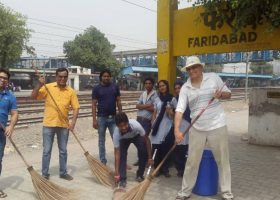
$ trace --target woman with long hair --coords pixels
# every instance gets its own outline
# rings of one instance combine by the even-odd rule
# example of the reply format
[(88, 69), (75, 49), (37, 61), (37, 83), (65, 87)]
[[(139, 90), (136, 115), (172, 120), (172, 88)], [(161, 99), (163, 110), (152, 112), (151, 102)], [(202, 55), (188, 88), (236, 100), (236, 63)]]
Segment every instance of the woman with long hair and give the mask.
[[(176, 100), (173, 96), (169, 91), (169, 85), (168, 81), (164, 80), (160, 80), (158, 83), (158, 96), (155, 100), (154, 105), (154, 111), (152, 119), (153, 125), (152, 124), (151, 140), (153, 151), (157, 148), (157, 153), (156, 157), (154, 161), (154, 167), (156, 168), (167, 153), (170, 149), (174, 143), (174, 132), (173, 128), (174, 109), (176, 106)], [(162, 166), (159, 172), (158, 176), (162, 174), (166, 177), (170, 177), (169, 170), (169, 161), (167, 160)]]

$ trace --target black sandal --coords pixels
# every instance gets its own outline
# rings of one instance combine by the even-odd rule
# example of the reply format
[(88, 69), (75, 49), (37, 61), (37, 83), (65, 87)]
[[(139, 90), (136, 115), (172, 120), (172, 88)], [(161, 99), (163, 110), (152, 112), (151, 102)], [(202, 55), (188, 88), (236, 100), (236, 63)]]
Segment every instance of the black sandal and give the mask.
[(174, 199), (177, 200), (186, 200), (190, 198), (191, 197), (183, 196), (178, 196)]
[(0, 192), (0, 198), (6, 198), (7, 196), (6, 192), (5, 194), (1, 189)]

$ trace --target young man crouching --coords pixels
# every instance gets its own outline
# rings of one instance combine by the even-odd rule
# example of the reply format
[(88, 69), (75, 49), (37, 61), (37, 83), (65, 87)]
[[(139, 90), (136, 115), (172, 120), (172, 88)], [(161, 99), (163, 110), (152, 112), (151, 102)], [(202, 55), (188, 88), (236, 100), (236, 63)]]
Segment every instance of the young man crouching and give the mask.
[(127, 152), (129, 147), (132, 142), (137, 149), (139, 162), (139, 165), (136, 176), (136, 181), (140, 182), (144, 180), (144, 176), (143, 178), (147, 159), (148, 156), (148, 162), (150, 165), (154, 163), (151, 158), (151, 144), (149, 138), (145, 135), (145, 131), (141, 125), (136, 120), (132, 119), (128, 120), (126, 113), (121, 112), (116, 115), (115, 120), (117, 126), (114, 131), (113, 137), (113, 141), (115, 149), (115, 175), (116, 181), (119, 181), (119, 187), (126, 187), (126, 180)]

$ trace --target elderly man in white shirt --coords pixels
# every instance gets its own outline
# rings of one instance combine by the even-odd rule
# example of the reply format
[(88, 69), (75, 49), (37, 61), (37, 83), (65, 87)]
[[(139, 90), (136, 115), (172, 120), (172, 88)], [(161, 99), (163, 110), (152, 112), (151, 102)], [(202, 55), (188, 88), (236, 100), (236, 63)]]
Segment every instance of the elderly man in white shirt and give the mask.
[(233, 200), (233, 195), (231, 192), (231, 175), (229, 159), (228, 141), (228, 137), (224, 111), (219, 100), (222, 99), (229, 99), (231, 96), (231, 92), (223, 83), (220, 77), (214, 73), (203, 73), (203, 66), (198, 57), (192, 56), (187, 59), (186, 66), (181, 69), (189, 74), (189, 78), (186, 83), (182, 86), (179, 97), (179, 101), (176, 109), (175, 120), (175, 132), (176, 142), (179, 143), (184, 139), (183, 134), (180, 130), (180, 126), (182, 121), (182, 116), (188, 105), (191, 111), (191, 118), (194, 119), (198, 114), (208, 103), (214, 95), (215, 99), (209, 107), (195, 123), (189, 132), (189, 152), (181, 188), (175, 200), (185, 200), (189, 198), (195, 184), (202, 155), (206, 144), (211, 148), (218, 166), (219, 174), (219, 181), (223, 200)]

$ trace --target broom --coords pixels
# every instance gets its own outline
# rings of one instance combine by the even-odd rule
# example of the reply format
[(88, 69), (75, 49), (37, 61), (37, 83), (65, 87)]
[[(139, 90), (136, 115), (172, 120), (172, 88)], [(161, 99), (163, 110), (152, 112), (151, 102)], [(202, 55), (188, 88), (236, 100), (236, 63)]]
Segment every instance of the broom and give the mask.
[[(119, 200), (119, 196), (118, 193), (123, 192), (125, 192), (125, 189), (120, 187), (121, 186), (118, 186), (113, 193), (113, 200)], [(150, 175), (152, 167), (152, 165), (150, 165), (147, 171), (146, 177)], [(157, 153), (157, 149), (155, 149), (152, 159), (154, 162)], [(120, 198), (123, 198), (123, 196), (120, 196)]]
[[(151, 175), (146, 176), (144, 181), (139, 184), (131, 189), (121, 197), (121, 200), (144, 200), (144, 197), (147, 190), (150, 185), (152, 180), (156, 175), (159, 171), (161, 167), (176, 147), (177, 145), (176, 141), (169, 151)], [(210, 105), (215, 99), (215, 97), (212, 97), (209, 101), (208, 103), (200, 112), (190, 124), (183, 134), (185, 135), (190, 129), (193, 125), (200, 117), (204, 112)], [(219, 91), (220, 93), (226, 84), (226, 82), (225, 82)]]
[[(112, 170), (97, 159), (90, 155), (88, 151), (85, 150), (84, 146), (83, 146), (74, 130), (71, 131), (74, 137), (84, 152), (84, 154), (88, 162), (90, 169), (92, 173), (97, 179), (100, 183), (106, 186), (111, 187), (113, 188), (115, 185), (114, 175), (114, 171)], [(58, 112), (61, 119), (68, 124), (68, 123), (66, 120), (67, 117), (63, 116), (63, 114), (55, 100), (49, 90), (45, 83), (44, 82), (44, 86), (47, 92), (51, 98)], [(32, 66), (35, 70), (35, 72), (39, 77), (41, 76), (38, 71), (34, 66), (32, 62)]]
[[(17, 152), (27, 167), (28, 172), (29, 171), (35, 191), (37, 195), (40, 200), (74, 200), (76, 196), (76, 192), (70, 189), (65, 188), (58, 185), (46, 179), (37, 173), (31, 165), (29, 165), (15, 144), (11, 137), (7, 138), (9, 139), (14, 148)], [(6, 129), (5, 128), (1, 123), (0, 126), (4, 131)]]

